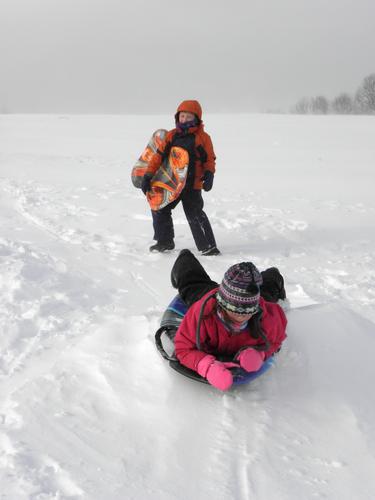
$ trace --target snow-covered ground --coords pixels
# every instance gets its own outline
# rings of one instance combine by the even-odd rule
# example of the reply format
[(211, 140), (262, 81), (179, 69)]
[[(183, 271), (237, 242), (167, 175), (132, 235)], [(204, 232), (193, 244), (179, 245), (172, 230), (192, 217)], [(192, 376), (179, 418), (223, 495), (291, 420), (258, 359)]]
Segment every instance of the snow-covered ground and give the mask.
[(290, 303), (288, 337), (273, 369), (252, 383), (224, 393), (190, 380), (171, 370), (155, 349), (153, 337), (163, 310), (174, 294), (168, 278), (172, 264), (181, 248), (196, 250), (181, 208), (175, 209), (176, 250), (164, 256), (147, 252), (152, 240), (151, 218), (142, 193), (130, 183), (130, 169), (155, 128), (174, 126), (169, 116), (14, 116), (0, 116), (0, 496), (1, 500), (49, 499), (146, 500), (299, 500), (303, 499), (368, 500), (375, 498), (375, 402), (371, 386), (375, 378), (375, 204), (373, 195), (375, 176), (375, 117), (307, 117), (262, 115), (206, 116), (207, 131), (211, 134), (218, 158), (214, 189), (204, 197), (222, 256), (200, 258), (213, 279), (220, 280), (227, 266), (248, 259), (262, 269), (275, 264), (285, 276)]

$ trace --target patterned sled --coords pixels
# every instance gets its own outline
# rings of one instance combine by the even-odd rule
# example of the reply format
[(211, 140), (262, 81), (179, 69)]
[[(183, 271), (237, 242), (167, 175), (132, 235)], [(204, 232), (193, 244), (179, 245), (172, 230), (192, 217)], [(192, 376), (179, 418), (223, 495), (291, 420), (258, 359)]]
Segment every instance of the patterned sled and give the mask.
[[(147, 194), (147, 199), (152, 210), (156, 211), (163, 208), (177, 199), (185, 186), (189, 162), (189, 154), (184, 148), (173, 146), (170, 151), (168, 157), (164, 159), (161, 165), (151, 181), (151, 190)], [(147, 169), (150, 160), (161, 144), (166, 135), (167, 131), (163, 129), (155, 131), (141, 156), (132, 170), (131, 178), (134, 186), (140, 188), (142, 183), (142, 179)]]
[(189, 161), (189, 155), (187, 151), (180, 147), (172, 147), (169, 156), (162, 164), (154, 176), (151, 182), (151, 191), (147, 193), (147, 199), (152, 210), (158, 210), (166, 206), (170, 203), (174, 201), (180, 196), (181, 192), (185, 186)]
[(157, 129), (153, 134), (146, 147), (132, 169), (131, 174), (131, 178), (133, 185), (137, 188), (141, 188), (142, 180), (145, 173), (147, 169), (149, 162), (152, 157), (160, 147), (166, 136), (168, 130), (162, 129)]

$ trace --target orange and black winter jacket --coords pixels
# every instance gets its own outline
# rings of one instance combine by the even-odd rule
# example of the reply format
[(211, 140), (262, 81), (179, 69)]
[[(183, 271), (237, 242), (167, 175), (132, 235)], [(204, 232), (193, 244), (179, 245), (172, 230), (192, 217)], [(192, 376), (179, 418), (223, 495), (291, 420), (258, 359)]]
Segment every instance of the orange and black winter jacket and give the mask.
[[(208, 170), (215, 174), (215, 161), (216, 159), (211, 139), (209, 135), (204, 130), (202, 122), (198, 125), (189, 129), (189, 134), (193, 134), (195, 139), (195, 153), (194, 178), (193, 189), (201, 190), (203, 185), (202, 180), (204, 172)], [(146, 174), (154, 175), (160, 166), (163, 160), (163, 153), (171, 146), (173, 146), (173, 140), (177, 132), (178, 132), (176, 128), (167, 133), (164, 141), (157, 152), (153, 156), (150, 161), (147, 169)], [(201, 154), (201, 148), (203, 148), (206, 154), (204, 155)]]

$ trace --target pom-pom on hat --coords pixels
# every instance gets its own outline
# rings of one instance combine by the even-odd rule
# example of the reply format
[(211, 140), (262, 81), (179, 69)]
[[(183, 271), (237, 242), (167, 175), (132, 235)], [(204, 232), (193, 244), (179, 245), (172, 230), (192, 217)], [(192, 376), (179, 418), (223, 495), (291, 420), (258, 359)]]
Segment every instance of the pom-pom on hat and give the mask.
[(244, 315), (257, 312), (259, 307), (260, 289), (262, 282), (262, 275), (253, 263), (249, 262), (242, 262), (231, 266), (226, 272), (216, 295), (217, 303), (225, 310), (238, 314)]

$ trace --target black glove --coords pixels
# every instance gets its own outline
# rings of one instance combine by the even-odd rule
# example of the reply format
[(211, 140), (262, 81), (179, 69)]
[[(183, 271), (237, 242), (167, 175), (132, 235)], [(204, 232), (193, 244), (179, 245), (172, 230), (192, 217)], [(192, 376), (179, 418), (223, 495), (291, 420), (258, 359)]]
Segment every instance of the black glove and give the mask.
[(145, 196), (148, 191), (151, 191), (151, 183), (152, 175), (148, 174), (144, 175), (144, 176), (142, 180), (141, 187), (141, 188)]
[(202, 178), (203, 182), (203, 188), (205, 191), (209, 191), (211, 190), (213, 185), (214, 175), (211, 171), (207, 170), (206, 170)]

